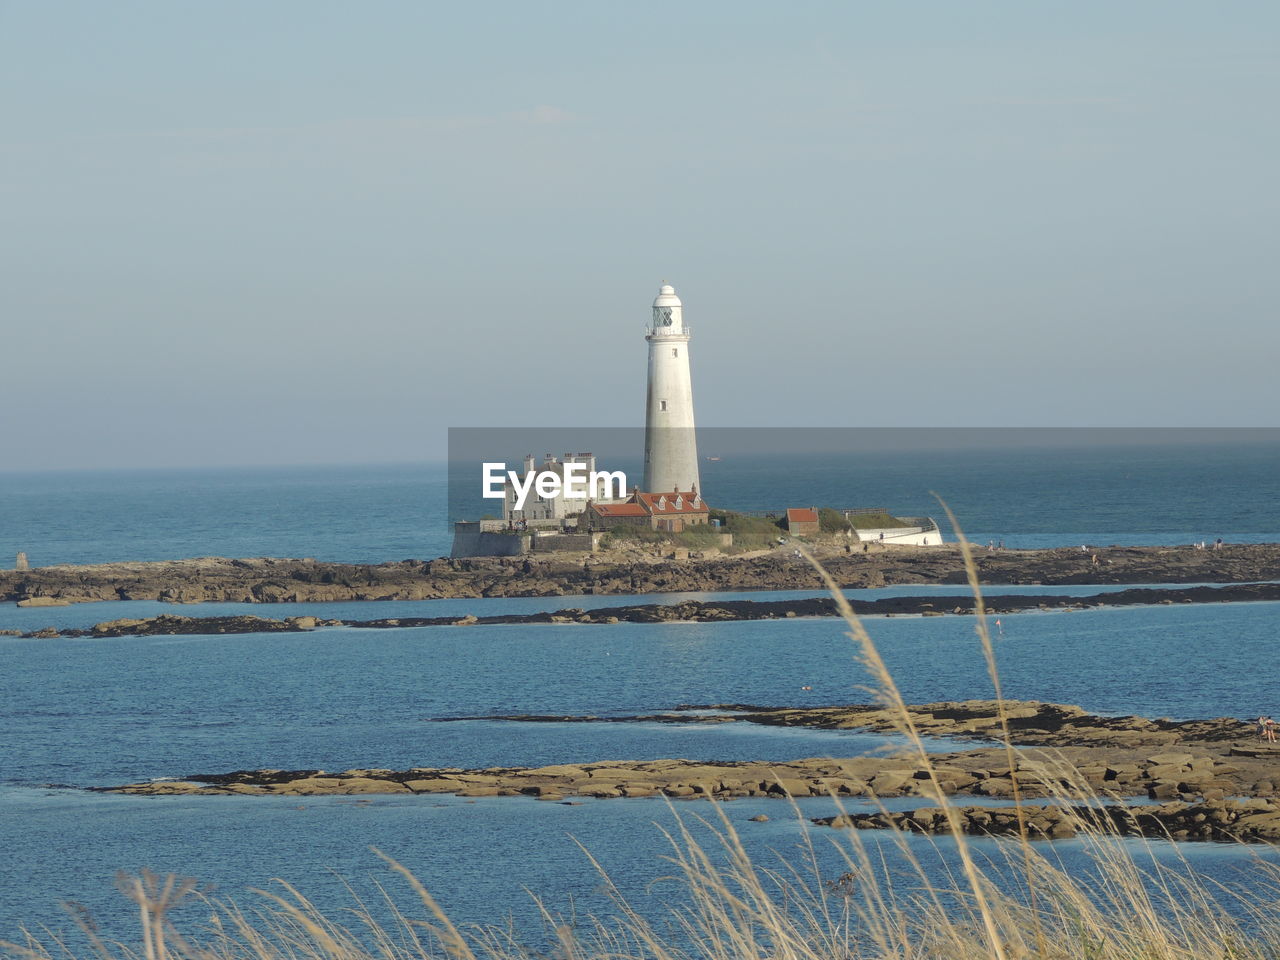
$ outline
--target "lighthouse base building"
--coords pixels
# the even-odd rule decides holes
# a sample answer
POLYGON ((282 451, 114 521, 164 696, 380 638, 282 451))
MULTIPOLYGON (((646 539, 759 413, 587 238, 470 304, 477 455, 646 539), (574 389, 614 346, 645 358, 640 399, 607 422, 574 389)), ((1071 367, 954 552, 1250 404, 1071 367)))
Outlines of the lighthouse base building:
MULTIPOLYGON (((594 549, 601 532, 632 525, 672 534, 709 523, 709 509, 701 494, 692 392, 689 347, 692 332, 683 319, 683 304, 672 286, 663 284, 654 302, 645 334, 648 352, 643 478, 626 501, 605 499, 609 494, 593 491, 584 499, 562 496, 529 496, 518 506, 511 486, 507 486, 502 520, 459 521, 455 525, 452 556, 519 555, 540 549, 594 549)), ((548 457, 540 469, 561 475, 568 465, 580 463, 594 471, 595 459, 589 454, 565 454, 563 461, 548 457)), ((536 468, 532 457, 526 457, 524 479, 536 468)))
POLYGON ((679 533, 690 527, 709 523, 709 507, 696 493, 649 493, 637 491, 628 501, 620 504, 590 503, 583 518, 589 531, 605 531, 629 527, 643 527, 668 533, 679 533))

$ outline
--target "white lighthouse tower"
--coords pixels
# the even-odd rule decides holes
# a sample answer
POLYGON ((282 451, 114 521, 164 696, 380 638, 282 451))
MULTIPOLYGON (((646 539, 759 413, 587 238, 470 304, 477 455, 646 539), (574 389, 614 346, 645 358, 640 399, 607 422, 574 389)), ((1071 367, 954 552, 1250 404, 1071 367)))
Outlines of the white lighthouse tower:
POLYGON ((688 348, 691 333, 682 318, 682 304, 672 286, 664 284, 654 302, 651 322, 646 337, 649 347, 644 472, 642 490, 650 493, 691 492, 698 487, 699 477, 688 348))

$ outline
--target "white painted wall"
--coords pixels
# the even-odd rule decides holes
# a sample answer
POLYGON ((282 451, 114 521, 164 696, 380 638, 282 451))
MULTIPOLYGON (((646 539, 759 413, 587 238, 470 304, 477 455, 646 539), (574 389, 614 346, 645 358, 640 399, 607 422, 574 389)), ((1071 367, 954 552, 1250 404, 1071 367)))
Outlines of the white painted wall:
POLYGON ((641 488, 646 492, 690 491, 700 484, 689 359, 690 332, 683 322, 682 305, 671 286, 665 284, 654 302, 653 317, 646 339, 649 345, 647 389, 644 475, 641 488))
POLYGON ((890 545, 923 546, 939 545, 945 541, 937 527, 911 527, 907 528, 861 529, 856 531, 860 542, 880 542, 890 545), (883 541, 879 536, 884 533, 883 541))

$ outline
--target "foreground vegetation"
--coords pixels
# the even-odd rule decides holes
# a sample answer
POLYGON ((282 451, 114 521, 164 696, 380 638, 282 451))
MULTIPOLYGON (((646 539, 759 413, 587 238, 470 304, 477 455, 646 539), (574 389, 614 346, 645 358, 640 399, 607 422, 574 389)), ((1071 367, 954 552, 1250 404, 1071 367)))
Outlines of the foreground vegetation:
POLYGON ((720 817, 713 846, 700 845, 683 824, 672 837, 671 863, 685 903, 662 918, 645 918, 603 877, 618 909, 609 918, 578 918, 572 927, 546 911, 544 935, 533 944, 504 927, 458 928, 406 868, 387 860, 404 885, 375 906, 354 899, 351 909, 325 914, 290 884, 259 892, 252 904, 212 900, 193 881, 149 875, 120 877, 121 890, 136 904, 141 926, 135 943, 101 940, 87 920, 83 926, 84 946, 32 934, 19 943, 0 943, 0 955, 25 960, 528 960, 883 960, 890 958, 929 960, 1271 960, 1280 954, 1280 921, 1272 894, 1279 876, 1270 864, 1258 862, 1251 890, 1236 894, 1200 881, 1188 865, 1167 869, 1097 836, 1088 841, 1096 871, 1094 882, 1068 872, 1041 854, 1007 843, 1003 857, 981 870, 972 862, 950 882, 941 882, 901 844, 911 864, 907 875, 893 874, 854 833, 845 851, 845 871, 834 877, 820 877, 804 863, 789 871, 768 871, 753 863, 731 823, 720 817))
MULTIPOLYGON (((894 874, 855 829, 838 835, 844 866, 839 876, 825 875, 812 854, 781 873, 754 864, 722 807, 707 807, 716 838, 708 850, 683 823, 671 838, 673 870, 682 884, 683 904, 662 921, 645 918, 612 885, 616 914, 568 927, 546 914, 551 947, 522 941, 507 928, 458 929, 404 866, 387 861, 419 901, 381 921, 359 901, 352 911, 326 916, 288 884, 251 907, 207 900, 193 882, 146 875, 122 878, 122 889, 137 905, 141 929, 136 943, 106 942, 85 922, 83 949, 35 932, 21 942, 0 945, 3 955, 26 960, 520 960, 874 960, 891 957, 930 960, 1072 960, 1260 960, 1280 956, 1280 909, 1274 895, 1280 876, 1272 865, 1257 860, 1248 890, 1231 891, 1206 882, 1184 861, 1171 869, 1143 859, 1142 846, 1122 845, 1080 814, 1077 833, 1095 868, 1091 875, 1065 869, 1053 860, 1052 848, 1032 846, 1014 775, 1018 839, 1000 843, 1001 855, 989 862, 976 854, 958 811, 949 803, 912 716, 871 639, 828 579, 855 644, 856 655, 877 680, 876 697, 894 715, 933 791, 932 798, 951 827, 948 851, 955 868, 941 881, 918 860, 905 834, 892 835, 911 874, 894 874), (201 901, 202 926, 178 926, 173 910, 189 898, 201 901)), ((1100 801, 1047 754, 1037 778, 1062 800, 1086 806, 1100 801)), ((977 611, 978 645, 1001 703, 1000 682, 973 559, 964 545, 977 611)), ((1017 770, 1007 717, 1000 717, 1011 772, 1017 770)))

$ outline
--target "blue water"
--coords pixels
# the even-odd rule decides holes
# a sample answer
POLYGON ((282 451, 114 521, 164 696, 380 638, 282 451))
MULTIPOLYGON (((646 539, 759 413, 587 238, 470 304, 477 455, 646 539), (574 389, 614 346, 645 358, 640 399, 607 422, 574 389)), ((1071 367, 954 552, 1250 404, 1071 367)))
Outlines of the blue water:
POLYGON ((1084 447, 961 449, 836 456, 814 455, 781 463, 765 458, 706 463, 701 473, 711 503, 719 490, 725 501, 749 509, 771 509, 779 496, 795 495, 778 475, 802 477, 803 503, 885 507, 901 515, 945 517, 933 493, 944 498, 973 542, 1004 539, 1009 547, 1037 547, 1070 544, 1186 543, 1219 538, 1242 542, 1275 539, 1280 527, 1280 431, 1268 432, 1269 443, 1250 445, 1137 445, 1130 447, 1084 447))
MULTIPOLYGON (((991 450, 987 449, 809 454, 783 459, 744 453, 702 465, 703 489, 712 505, 756 511, 814 504, 854 507, 882 506, 903 515, 944 517, 932 491, 945 497, 973 541, 1004 540, 1010 548, 1081 544, 1178 544, 1222 537, 1232 542, 1280 541, 1280 433, 1269 442, 1241 445, 1224 444, 991 450)), ((90 473, 0 473, 0 563, 22 549, 36 565, 212 556, 288 556, 363 563, 447 555, 451 541, 450 514, 475 518, 495 507, 479 497, 479 480, 450 496, 445 463, 398 466, 121 471, 90 473)))
MULTIPOLYGON (((0 639, 0 722, 10 733, 3 781, 87 785, 253 767, 310 768, 522 765, 636 757, 684 756, 690 759, 784 759, 866 749, 865 735, 734 726, 682 725, 427 723, 426 719, 464 715, 653 713, 684 703, 833 704, 865 701, 866 676, 836 620, 797 620, 689 624, 546 625, 382 630, 335 628, 302 634, 54 640, 0 639)), ((1272 708, 1271 678, 1256 665, 1267 662, 1274 644, 1277 604, 1257 603, 1032 613, 1006 617, 996 647, 1008 696, 1077 703, 1092 711, 1182 717, 1255 716, 1272 708), (1204 645, 1226 640, 1231 656, 1207 658, 1204 645)), ((974 638, 972 617, 877 619, 873 630, 908 702, 990 696, 991 687, 974 638)))
MULTIPOLYGON (((774 759, 870 752, 884 742, 866 734, 729 725, 424 722, 456 714, 652 712, 684 702, 740 701, 815 705, 865 700, 865 679, 835 621, 811 619, 774 622, 651 625, 431 628, 390 631, 335 629, 301 635, 0 641, 0 722, 6 734, 0 801, 0 843, 25 870, 0 884, 0 899, 25 920, 54 920, 62 896, 95 905, 107 925, 130 922, 103 879, 121 866, 182 870, 237 891, 275 876, 316 881, 323 868, 362 877, 377 870, 370 843, 402 857, 446 898, 461 920, 492 920, 495 890, 523 925, 537 916, 518 892, 522 886, 607 909, 606 901, 566 831, 627 870, 628 882, 651 876, 664 841, 650 823, 672 816, 661 800, 561 807, 530 801, 472 803, 435 797, 295 799, 106 797, 36 787, 41 784, 87 785, 262 766, 338 770, 359 766, 536 764, 617 758, 774 759), (515 848, 540 852, 511 860, 515 848)), ((997 652, 1008 695, 1080 703, 1094 711, 1173 716, 1253 715, 1273 707, 1274 685, 1258 667, 1274 650, 1277 603, 1088 610, 1006 617, 997 652), (1230 655, 1205 656, 1206 647, 1222 643, 1230 655)), ((876 619, 872 629, 908 701, 990 695, 969 617, 876 619)), ((798 841, 801 827, 788 821, 753 834, 755 839, 798 841)), ((1240 864, 1241 853, 1196 853, 1204 870, 1240 864)), ((733 806, 740 820, 760 809, 785 819, 785 807, 761 801, 733 806)), ((343 891, 320 881, 326 906, 340 903, 343 891)), ((816 800, 805 809, 827 813, 816 800)))
POLYGON ((25 473, 0 473, 0 557, 7 559, 21 550, 27 552, 33 565, 167 559, 206 556, 287 556, 364 563, 448 555, 452 533, 443 521, 446 489, 443 466, 417 464, 404 466, 25 473))
MULTIPOLYGON (((866 678, 836 620, 800 619, 744 623, 497 626, 392 630, 324 629, 307 634, 59 640, 0 639, 0 842, 10 868, 0 872, 0 938, 13 937, 19 923, 65 925, 57 901, 71 898, 92 908, 108 933, 127 934, 133 914, 112 887, 116 869, 146 867, 195 875, 233 896, 277 876, 301 882, 323 907, 345 904, 345 892, 330 868, 365 892, 382 873, 371 844, 405 860, 461 921, 500 921, 508 912, 522 930, 538 922, 525 888, 546 896, 554 909, 610 912, 607 896, 571 836, 583 841, 642 904, 680 896, 674 884, 648 884, 670 868, 659 860, 665 842, 653 822, 671 826, 673 811, 662 801, 616 801, 567 806, 532 801, 413 797, 337 798, 144 798, 86 794, 85 786, 252 767, 485 766, 676 756, 697 760, 777 759, 872 752, 888 742, 866 734, 729 725, 428 722, 451 715, 649 713, 688 703, 742 702, 811 705, 866 701, 866 678)), ((0 474, 0 556, 25 548, 37 564, 220 554, 308 556, 365 562, 445 552, 443 473, 426 466, 364 469, 23 476, 0 474)), ((1093 711, 1173 716, 1252 716, 1277 709, 1270 671, 1280 604, 1227 604, 1020 614, 1004 618, 997 650, 1007 695, 1078 703, 1093 711)), ((1003 536, 1108 542, 1166 521, 1146 542, 1274 531, 1277 470, 1244 454, 1220 471, 1190 471, 1182 483, 1167 460, 1149 468, 1150 495, 1082 510, 1077 488, 1083 474, 988 471, 1009 505, 1003 536)), ((85 625, 125 615, 244 613, 358 618, 545 610, 709 595, 683 594, 644 598, 613 597, 192 607, 136 602, 28 610, 0 607, 0 629, 85 625)), ((969 618, 877 618, 869 623, 908 701, 987 697, 991 691, 969 618)), ((759 857, 793 853, 805 832, 780 803, 760 800, 727 805, 759 857), (742 822, 762 810, 774 819, 765 825, 742 822)), ((1189 853, 1197 867, 1222 880, 1251 865, 1252 852, 1199 846, 1189 853)), ((1104 588, 1005 587, 991 592, 1093 593, 1104 588)), ((857 594, 956 593, 958 588, 899 587, 857 594)), ((914 504, 862 489, 838 499, 914 504)), ((821 867, 834 876, 842 862, 822 842, 821 867)), ((804 802, 807 815, 830 813, 828 800, 804 802)), ((1054 845, 1069 862, 1084 852, 1069 843, 1054 845)), ((804 591, 757 595, 764 599, 816 595, 804 591)), ((950 861, 945 840, 937 849, 939 869, 950 861)), ((707 812, 701 804, 680 804, 679 813, 707 812)))
MULTIPOLYGON (((572 805, 502 798, 468 801, 453 797, 295 798, 194 797, 133 798, 20 790, 0 794, 10 818, 21 822, 20 830, 1 826, 11 862, 28 865, 14 882, 0 884, 0 917, 22 917, 66 933, 70 925, 52 899, 69 894, 95 916, 105 936, 128 936, 138 921, 114 887, 117 869, 143 867, 200 878, 216 897, 266 906, 249 888, 285 893, 273 880, 288 879, 339 922, 354 890, 382 920, 380 883, 412 919, 428 919, 412 894, 369 850, 374 847, 409 867, 457 923, 503 923, 509 919, 525 940, 545 944, 534 894, 561 920, 585 926, 589 914, 609 917, 618 913, 602 877, 583 851, 588 850, 631 905, 658 925, 685 901, 669 861, 672 848, 660 830, 674 831, 678 817, 719 864, 724 862, 713 833, 697 819, 716 816, 704 803, 639 800, 588 801, 572 805)), ((800 800, 798 815, 778 801, 745 798, 721 806, 757 865, 787 874, 787 863, 803 872, 811 854, 823 881, 833 880, 846 870, 848 836, 822 828, 809 828, 802 818, 833 813, 829 799, 800 800), (761 812, 771 818, 767 823, 747 822, 761 812)), ((1276 863, 1276 851, 1235 846, 1124 842, 1140 864, 1178 868, 1184 860, 1205 875, 1235 886, 1256 886, 1259 858, 1276 863)), ((887 834, 857 832, 907 894, 921 883, 887 834)), ((941 887, 954 882, 950 843, 916 839, 910 846, 926 875, 941 887)), ((1080 841, 1061 841, 1042 851, 1078 877, 1093 868, 1088 846, 1080 841)), ((1006 845, 976 838, 970 842, 978 859, 998 876, 1011 874, 1006 845)), ((191 903, 173 915, 181 930, 189 930, 207 921, 209 909, 191 903)), ((13 922, 0 924, 0 936, 13 933, 13 922)), ((847 811, 868 809, 864 804, 845 804, 847 811)))

